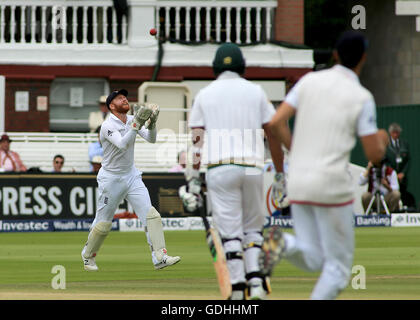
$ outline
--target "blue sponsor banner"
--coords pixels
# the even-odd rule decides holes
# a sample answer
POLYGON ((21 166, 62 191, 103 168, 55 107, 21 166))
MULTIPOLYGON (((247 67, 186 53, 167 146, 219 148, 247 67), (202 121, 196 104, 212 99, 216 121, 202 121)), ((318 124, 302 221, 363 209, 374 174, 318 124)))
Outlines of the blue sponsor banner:
POLYGON ((265 218, 265 222, 264 227, 265 228, 276 225, 283 228, 292 228, 293 226, 293 220, 291 216, 268 216, 265 218))
MULTIPOLYGON (((58 219, 56 220, 0 220, 0 232, 41 232, 64 231, 89 231, 90 228, 93 221, 93 219, 58 219)), ((119 230, 119 220, 115 219, 112 223, 112 230, 119 230)))
POLYGON ((357 227, 375 227, 373 226, 382 227, 390 227, 391 225, 391 216, 385 215, 355 215, 354 218, 354 226, 357 227))
MULTIPOLYGON (((354 227, 391 227, 391 216, 385 215, 354 215, 354 227)), ((276 225, 283 228, 293 228, 293 220, 291 216, 267 216, 265 222, 264 228, 276 225)))
MULTIPOLYGON (((62 219, 58 220, 52 220, 53 226, 54 231, 89 231, 94 219, 62 219)), ((112 222, 112 226, 111 230, 118 231, 119 229, 119 220, 115 218, 112 222)))

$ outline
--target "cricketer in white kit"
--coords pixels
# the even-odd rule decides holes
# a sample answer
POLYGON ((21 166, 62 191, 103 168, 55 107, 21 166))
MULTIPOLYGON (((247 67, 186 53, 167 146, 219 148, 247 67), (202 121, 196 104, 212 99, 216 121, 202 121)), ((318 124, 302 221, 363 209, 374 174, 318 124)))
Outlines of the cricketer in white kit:
MULTIPOLYGON (((185 174, 188 184, 187 193, 181 196, 186 206, 192 205, 193 210, 196 203, 192 194, 199 198, 201 189, 199 174, 201 155, 204 139, 206 139, 208 160, 206 179, 207 194, 211 203, 213 223, 220 235, 226 256, 232 289, 231 300, 256 299, 264 299, 270 288, 265 278, 261 275, 258 260, 263 240, 262 232, 264 223, 263 175, 264 155, 264 133, 263 128, 271 119, 276 111, 261 87, 241 77, 245 70, 245 61, 238 46, 231 43, 225 43, 218 48, 213 63, 213 69, 217 79, 201 90, 195 97, 188 125, 193 131, 193 167, 187 167, 185 174)), ((280 193, 282 189, 282 166, 283 158, 279 158, 280 145, 272 146, 271 132, 268 135, 274 163, 279 174, 273 184, 280 193)))
POLYGON ((284 233, 278 228, 273 228, 265 238, 261 259, 261 268, 269 275, 282 256, 304 271, 322 271, 311 295, 311 299, 334 299, 348 284, 351 274, 354 250, 353 209, 353 195, 352 178, 348 169, 350 154, 359 136, 367 158, 378 165, 384 155, 385 147, 380 133, 377 128, 375 104, 372 94, 360 84, 358 77, 366 58, 367 41, 361 32, 350 31, 343 34, 337 42, 334 56, 339 63, 330 69, 308 73, 290 91, 269 125, 273 133, 290 150, 287 192, 291 206, 295 235, 284 233), (287 124, 292 115, 296 115, 294 128, 292 136, 287 124))
POLYGON ((180 261, 180 256, 172 257, 167 254, 160 213, 152 206, 148 191, 142 180, 142 173, 134 166, 134 149, 136 136, 139 135, 150 143, 155 143, 157 134, 156 123, 160 108, 154 104, 143 106, 136 110, 134 115, 126 115, 130 108, 127 98, 128 92, 124 89, 113 92, 109 95, 106 102, 111 114, 101 127, 100 139, 104 152, 102 166, 97 176, 99 194, 96 215, 90 230, 87 241, 82 251, 82 257, 85 271, 97 271, 98 269, 94 258, 112 227, 112 221, 115 213, 121 201, 126 198, 145 227, 146 238, 151 250, 152 259, 155 269, 160 269, 180 261))

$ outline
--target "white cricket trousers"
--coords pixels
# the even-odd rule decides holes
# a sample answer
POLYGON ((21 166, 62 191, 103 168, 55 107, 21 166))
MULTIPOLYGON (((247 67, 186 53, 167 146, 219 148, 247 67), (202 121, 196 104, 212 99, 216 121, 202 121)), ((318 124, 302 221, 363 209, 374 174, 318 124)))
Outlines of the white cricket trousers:
MULTIPOLYGON (((133 167, 131 171, 127 173, 122 173, 118 174, 112 173, 101 168, 98 173, 97 177, 99 198, 98 196, 96 215, 91 228, 98 222, 111 222, 121 202, 125 199, 129 202, 137 216, 138 216, 143 226, 146 226, 146 218, 147 214, 151 208, 151 202, 148 190, 144 184, 139 170, 133 167)), ((147 243, 151 245, 149 234, 146 232, 147 243)), ((152 252, 152 258, 154 264, 158 263, 152 252)))
POLYGON ((351 270, 353 261, 354 247, 353 208, 352 204, 344 206, 334 207, 326 207, 296 204, 291 204, 291 210, 294 226, 295 235, 288 233, 284 233, 286 249, 285 253, 285 257, 296 266, 306 271, 321 271, 321 274, 311 294, 311 299, 318 300, 334 299, 347 286, 351 276, 351 270))
POLYGON ((251 244, 262 244, 263 239, 262 234, 264 219, 263 174, 263 170, 256 168, 239 166, 235 165, 222 165, 208 170, 206 176, 208 195, 211 205, 213 222, 224 242, 223 246, 227 255, 244 256, 244 260, 238 259, 228 259, 227 262, 232 284, 245 283, 245 273, 259 272, 258 257, 261 249, 257 246, 247 247, 251 244), (246 247, 245 252, 243 255, 243 247, 246 247))

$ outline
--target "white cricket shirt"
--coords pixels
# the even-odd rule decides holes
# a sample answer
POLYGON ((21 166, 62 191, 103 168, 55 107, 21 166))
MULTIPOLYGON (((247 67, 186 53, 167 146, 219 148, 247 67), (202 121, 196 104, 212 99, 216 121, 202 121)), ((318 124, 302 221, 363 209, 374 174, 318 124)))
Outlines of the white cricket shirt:
POLYGON ((327 205, 345 205, 352 202, 354 193, 352 179, 348 169, 351 151, 355 145, 357 136, 361 136, 373 134, 377 131, 375 103, 372 94, 360 84, 358 77, 353 71, 340 65, 337 65, 329 69, 321 71, 308 73, 299 81, 286 97, 285 101, 296 109, 296 115, 289 161, 288 196, 292 203, 327 205))
MULTIPOLYGON (((117 173, 127 173, 131 171, 134 166, 134 148, 136 136, 136 131, 131 129, 131 124, 134 117, 133 115, 127 115, 127 120, 125 124, 112 113, 102 124, 100 134, 100 139, 104 153, 102 163, 102 168, 108 172, 117 173)), ((149 142, 154 143, 156 140, 156 129, 149 130, 142 127, 137 133, 149 142)))
POLYGON ((232 163, 256 166, 262 168, 264 164, 264 136, 262 125, 269 122, 276 111, 261 87, 241 77, 236 72, 225 71, 214 81, 199 91, 195 98, 189 120, 189 128, 204 127, 206 132, 205 138, 207 149, 208 164, 232 163))

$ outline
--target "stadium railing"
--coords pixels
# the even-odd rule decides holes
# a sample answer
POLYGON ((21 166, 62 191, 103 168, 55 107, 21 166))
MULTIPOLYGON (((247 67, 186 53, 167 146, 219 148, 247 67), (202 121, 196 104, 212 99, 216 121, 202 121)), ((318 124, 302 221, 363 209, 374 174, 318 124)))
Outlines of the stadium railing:
MULTIPOLYGON (((57 154, 61 154, 65 159, 64 171, 86 172, 90 172, 90 166, 88 154, 89 143, 97 141, 98 138, 96 133, 41 133, 19 132, 9 132, 8 135, 12 141, 11 146, 11 150, 19 153, 23 162, 28 169, 32 167, 37 167, 43 171, 48 172, 52 171, 52 165, 53 157, 57 154)), ((156 143, 149 143, 140 137, 137 136, 135 150, 135 164, 141 170, 147 172, 166 172, 172 167, 177 164, 177 156, 178 152, 187 148, 187 143, 191 137, 189 134, 158 134, 156 143)))
POLYGON ((112 0, 74 0, 70 1, 56 0, 2 0, 0 4, 0 44, 34 44, 47 46, 52 44, 81 45, 91 44, 98 45, 128 44, 133 41, 129 37, 140 37, 129 32, 133 27, 138 31, 138 21, 145 25, 140 29, 148 31, 153 25, 158 31, 158 36, 165 41, 189 43, 207 43, 234 42, 239 44, 266 43, 273 39, 273 28, 275 21, 275 11, 277 7, 277 1, 273 0, 245 1, 208 1, 204 0, 188 1, 153 1, 133 0, 129 1, 131 19, 115 10, 112 0))

